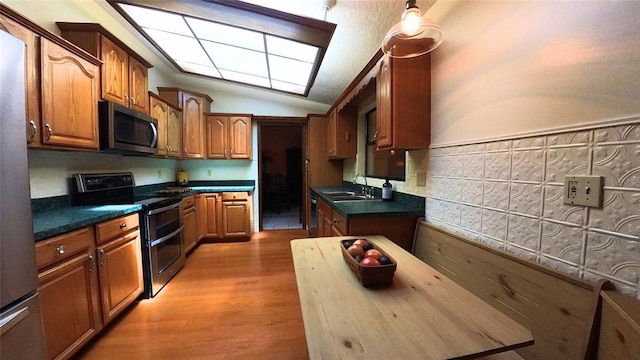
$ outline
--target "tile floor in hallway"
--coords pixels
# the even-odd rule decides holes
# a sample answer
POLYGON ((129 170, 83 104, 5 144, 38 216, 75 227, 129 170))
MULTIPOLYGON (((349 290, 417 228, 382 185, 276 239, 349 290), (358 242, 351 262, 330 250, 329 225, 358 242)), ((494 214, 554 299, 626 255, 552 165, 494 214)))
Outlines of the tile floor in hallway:
POLYGON ((292 205, 288 208, 282 209, 279 214, 271 211, 265 210, 263 216, 263 230, 280 229, 300 229, 303 227, 300 218, 300 206, 296 204, 297 205, 292 205))

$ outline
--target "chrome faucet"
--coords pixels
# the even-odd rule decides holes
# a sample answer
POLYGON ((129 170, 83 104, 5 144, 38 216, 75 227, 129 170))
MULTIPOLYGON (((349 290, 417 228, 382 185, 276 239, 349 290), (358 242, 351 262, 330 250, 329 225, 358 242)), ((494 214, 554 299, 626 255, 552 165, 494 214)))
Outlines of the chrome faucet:
POLYGON ((373 188, 369 188, 366 177, 364 175, 357 173, 353 180, 353 184, 355 185, 358 177, 362 177, 364 180, 364 184, 361 189, 361 193, 366 197, 368 198, 372 198, 374 197, 373 192, 373 188))

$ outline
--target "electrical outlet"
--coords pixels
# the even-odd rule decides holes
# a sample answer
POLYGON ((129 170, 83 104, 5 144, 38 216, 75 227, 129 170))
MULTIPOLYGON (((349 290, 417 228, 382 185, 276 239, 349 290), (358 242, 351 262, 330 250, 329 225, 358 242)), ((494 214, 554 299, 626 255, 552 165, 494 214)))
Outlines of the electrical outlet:
POLYGON ((419 172, 417 173, 416 174, 416 185, 420 187, 422 187, 426 186, 426 172, 419 172))
POLYGON ((564 176, 564 204, 570 205, 574 205, 598 208, 602 208, 603 188, 604 178, 601 176, 564 176))

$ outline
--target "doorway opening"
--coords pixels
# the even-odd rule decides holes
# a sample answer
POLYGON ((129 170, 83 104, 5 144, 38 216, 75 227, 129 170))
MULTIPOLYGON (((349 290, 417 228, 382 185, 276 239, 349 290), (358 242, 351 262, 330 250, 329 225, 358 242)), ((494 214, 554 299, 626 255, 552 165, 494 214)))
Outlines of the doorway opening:
POLYGON ((259 121, 259 139, 258 139, 260 186, 260 210, 260 230, 285 229, 304 229, 303 199, 304 153, 305 153, 304 130, 305 122, 301 122, 296 118, 289 122, 284 119, 259 121))

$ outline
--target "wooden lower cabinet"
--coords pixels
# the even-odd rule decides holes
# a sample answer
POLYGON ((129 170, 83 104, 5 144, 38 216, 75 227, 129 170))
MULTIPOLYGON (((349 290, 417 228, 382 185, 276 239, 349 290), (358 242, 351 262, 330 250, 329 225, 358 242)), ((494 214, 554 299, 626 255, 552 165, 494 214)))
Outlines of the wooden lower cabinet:
POLYGON ((250 225, 250 206, 248 201, 248 197, 246 193, 222 193, 222 234, 223 238, 238 237, 249 237, 251 232, 250 225))
POLYGON ((414 214, 377 215, 365 216, 360 215, 347 217, 335 210, 325 201, 318 199, 317 203, 318 229, 318 237, 356 235, 383 235, 406 250, 411 252, 413 244, 413 240, 416 223, 420 215, 414 214))
POLYGON ((198 238, 210 240, 232 240, 249 238, 252 233, 252 216, 251 195, 245 192, 228 192, 226 193, 212 193, 198 194, 196 199, 198 218, 198 238))
POLYGON ((118 237, 97 248, 98 254, 100 280, 102 299, 102 305, 103 319, 105 324, 110 322, 136 299, 142 293, 144 288, 141 263, 142 265, 141 243, 139 229, 120 237, 118 237))
POLYGON ((183 232, 182 230, 183 249, 184 253, 191 251, 198 243, 197 219, 196 202, 196 194, 183 199, 180 206, 182 216, 183 232))
POLYGON ((47 359, 68 359, 102 329, 103 325, 101 314, 100 294, 95 252, 95 242, 93 228, 87 227, 79 230, 43 241, 36 244, 39 285, 38 289, 41 308, 42 323, 44 328, 47 359))
POLYGON ((39 288, 38 286, 42 321, 44 329, 47 359, 66 359, 70 358, 116 316, 134 301, 143 291, 141 248, 138 219, 138 213, 92 225, 36 243, 36 260, 38 268, 39 288))

